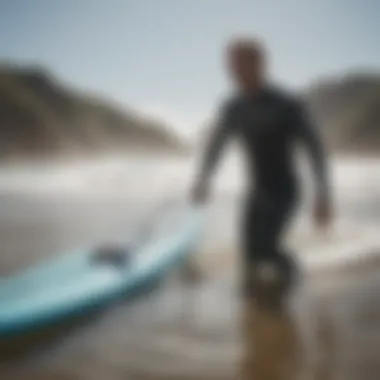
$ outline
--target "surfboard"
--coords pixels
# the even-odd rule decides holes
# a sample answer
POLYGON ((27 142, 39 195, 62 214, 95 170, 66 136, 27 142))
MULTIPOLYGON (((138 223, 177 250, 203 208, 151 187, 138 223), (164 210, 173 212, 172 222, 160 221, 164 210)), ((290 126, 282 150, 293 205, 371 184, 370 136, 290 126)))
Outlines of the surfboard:
POLYGON ((177 205, 162 213, 152 224, 143 238, 123 244, 100 245, 54 256, 51 260, 46 261, 0 281, 0 336, 7 336, 24 332, 62 320, 85 312, 92 308, 100 307, 117 298, 131 294, 139 288, 164 276, 172 269, 184 262, 196 249, 200 239, 202 220, 202 210, 188 205, 177 205))

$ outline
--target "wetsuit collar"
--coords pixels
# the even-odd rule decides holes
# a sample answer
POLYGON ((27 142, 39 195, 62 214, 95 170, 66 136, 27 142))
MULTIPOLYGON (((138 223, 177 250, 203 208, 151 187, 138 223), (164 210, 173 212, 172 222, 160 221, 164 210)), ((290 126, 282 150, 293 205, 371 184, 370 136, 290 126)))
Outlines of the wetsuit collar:
POLYGON ((245 98, 251 100, 260 100, 265 99, 270 96, 270 95, 272 92, 272 87, 270 84, 266 83, 261 86, 261 87, 254 91, 242 93, 241 95, 245 98))

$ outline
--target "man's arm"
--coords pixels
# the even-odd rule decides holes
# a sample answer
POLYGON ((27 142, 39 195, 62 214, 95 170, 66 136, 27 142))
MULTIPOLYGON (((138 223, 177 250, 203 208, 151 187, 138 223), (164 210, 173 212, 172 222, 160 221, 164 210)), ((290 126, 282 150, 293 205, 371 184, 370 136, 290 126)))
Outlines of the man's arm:
POLYGON ((194 196, 197 200, 203 200, 207 197, 209 182, 219 162, 219 159, 226 143, 232 133, 231 107, 230 105, 226 105, 220 110, 218 119, 207 141, 205 151, 201 160, 201 164, 200 171, 196 179, 195 193, 194 196))
POLYGON ((306 148, 310 159, 312 168, 316 183, 317 202, 315 211, 317 222, 323 223, 327 223, 330 216, 330 189, 328 168, 326 154, 320 134, 316 127, 310 114, 305 106, 298 103, 294 109, 296 126, 298 135, 306 148))

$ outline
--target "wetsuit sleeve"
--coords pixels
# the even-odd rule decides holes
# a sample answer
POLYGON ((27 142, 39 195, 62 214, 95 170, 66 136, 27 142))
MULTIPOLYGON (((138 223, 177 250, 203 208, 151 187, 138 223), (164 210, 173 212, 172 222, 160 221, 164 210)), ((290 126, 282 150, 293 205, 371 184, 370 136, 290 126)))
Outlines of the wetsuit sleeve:
POLYGON ((321 136, 317 128, 314 124, 313 119, 307 109, 307 107, 301 104, 297 104, 293 109, 295 120, 295 126, 299 137, 306 148, 310 158, 312 167, 316 180, 317 191, 319 196, 326 200, 329 198, 329 193, 328 172, 326 156, 321 136))
POLYGON ((227 104, 220 108, 217 120, 206 143, 205 151, 201 160, 201 165, 199 177, 199 181, 207 181, 212 175, 219 161, 220 156, 227 140, 231 137, 233 128, 233 114, 231 105, 227 104))

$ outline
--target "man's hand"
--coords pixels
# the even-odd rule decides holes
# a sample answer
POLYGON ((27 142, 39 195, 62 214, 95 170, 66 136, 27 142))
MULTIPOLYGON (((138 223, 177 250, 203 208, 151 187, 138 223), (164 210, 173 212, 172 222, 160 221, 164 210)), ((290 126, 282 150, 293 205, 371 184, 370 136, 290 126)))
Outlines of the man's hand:
POLYGON ((316 227, 320 228, 321 229, 327 229, 329 228, 332 221, 332 210, 330 202, 324 197, 318 197, 317 199, 314 208, 314 220, 316 227))
POLYGON ((192 191, 191 196, 191 200, 196 204, 203 204, 207 202, 209 198, 209 186, 207 182, 208 181, 198 181, 192 191))

